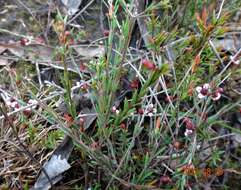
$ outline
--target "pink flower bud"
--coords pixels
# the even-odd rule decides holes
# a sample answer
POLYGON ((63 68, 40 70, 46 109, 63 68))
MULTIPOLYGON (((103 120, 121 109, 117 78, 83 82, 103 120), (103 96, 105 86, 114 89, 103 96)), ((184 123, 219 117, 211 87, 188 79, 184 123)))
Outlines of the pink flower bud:
POLYGON ((144 114, 144 109, 142 108, 138 108, 138 113, 142 115, 144 114))
POLYGON ((133 79, 135 80, 131 81, 130 86, 132 89, 138 89, 139 85, 139 80, 137 79, 133 79))
POLYGON ((126 129, 126 125, 123 123, 121 123, 120 128, 122 129, 126 129))
POLYGON ((183 121, 184 121, 185 124, 187 129, 190 130, 195 130, 195 126, 191 120, 192 119, 190 119, 186 117, 185 117, 183 121))
POLYGON ((166 184, 171 183, 171 178, 168 176, 163 175, 165 176, 161 176, 160 181, 162 184, 166 184))
POLYGON ((143 59, 141 62, 143 66, 144 67, 149 70, 155 70, 156 66, 154 65, 155 64, 150 61, 146 59, 143 59))
POLYGON ((104 30, 103 35, 106 37, 108 37, 110 33, 109 30, 104 30))
POLYGON ((44 44, 45 42, 43 38, 41 37, 37 37, 36 36, 35 41, 40 44, 44 44))
POLYGON ((21 45, 25 46, 29 44, 31 42, 29 40, 25 38, 21 38, 20 43, 21 45))

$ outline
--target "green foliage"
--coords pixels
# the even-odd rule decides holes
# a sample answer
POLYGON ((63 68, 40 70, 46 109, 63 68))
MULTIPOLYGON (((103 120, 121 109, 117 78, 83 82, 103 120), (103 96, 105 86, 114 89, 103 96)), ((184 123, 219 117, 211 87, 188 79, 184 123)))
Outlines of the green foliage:
POLYGON ((30 122, 29 125, 27 129, 28 131, 29 139, 30 143, 33 143, 35 140, 37 133, 38 130, 36 126, 35 128, 30 122))
POLYGON ((48 132, 47 136, 41 140, 41 144, 44 145, 42 146, 48 149, 54 149, 56 147, 57 143, 57 141, 63 139, 64 135, 63 131, 57 130, 53 131, 48 132))

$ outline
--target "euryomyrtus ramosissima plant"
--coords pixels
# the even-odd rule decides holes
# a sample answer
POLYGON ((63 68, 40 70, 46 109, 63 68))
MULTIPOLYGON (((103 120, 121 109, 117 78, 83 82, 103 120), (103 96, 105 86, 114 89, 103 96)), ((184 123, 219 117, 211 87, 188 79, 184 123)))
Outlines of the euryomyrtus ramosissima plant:
POLYGON ((198 98, 201 99, 208 97, 209 97, 213 98, 211 99, 215 101, 220 99, 221 98, 221 94, 223 91, 223 89, 221 88, 211 89, 211 88, 210 84, 206 83, 201 86, 197 86, 196 89, 196 90, 198 94, 198 98))
MULTIPOLYGON (((224 89, 224 82, 232 70, 218 74, 225 64, 217 56, 220 50, 214 51, 210 45, 221 31, 221 27, 224 21, 224 17, 216 18, 217 9, 213 9, 214 5, 204 8, 203 2, 188 1, 184 6, 177 1, 106 1, 105 3, 108 8, 107 18, 109 26, 102 33, 106 51, 105 55, 91 60, 81 60, 78 66, 80 73, 76 87, 78 94, 88 94, 93 108, 93 113, 77 112, 72 89, 71 72, 67 70, 67 63, 75 57, 71 45, 75 39, 74 31, 68 23, 68 18, 59 18, 54 22, 53 27, 57 35, 59 46, 56 51, 56 58, 59 64, 64 67, 64 74, 62 82, 64 87, 64 98, 67 108, 60 118, 53 116, 55 122, 72 138, 76 146, 72 159, 78 168, 79 175, 87 174, 85 180, 78 176, 79 182, 94 189, 95 185, 107 189, 151 189, 160 188, 170 189, 178 186, 179 189, 190 188, 195 188, 193 183, 199 184, 204 182, 196 176, 187 176, 187 172, 179 172, 179 168, 192 170, 201 165, 208 166, 214 163, 219 164, 219 157, 206 151, 210 146, 213 151, 219 151, 219 133, 219 126, 223 126, 232 131, 234 130, 225 119, 225 113, 240 108, 240 103, 224 105, 228 98, 224 89), (92 122, 90 128, 84 128, 91 113, 98 118, 92 122), (136 15, 136 2, 144 3, 144 10, 136 15), (130 46, 132 38, 137 40, 130 46), (88 70, 88 75, 80 75, 84 72, 88 70), (128 81, 122 85, 123 80, 128 81), (210 9, 214 13, 212 17, 210 9), (139 27, 140 31, 134 30, 139 27), (62 126, 61 120, 65 121, 62 126)), ((238 55, 230 59, 230 67, 238 68, 239 62, 238 55)), ((10 100, 7 104, 14 109, 20 108, 18 101, 10 100)), ((28 45, 29 41, 22 40, 22 46, 28 45)), ((214 179, 210 184, 219 180, 214 179)), ((35 105, 36 101, 29 104, 35 105)), ((79 63, 79 55, 76 62, 79 63)), ((89 110, 92 106, 87 106, 89 110)), ((51 109, 47 109, 51 114, 51 109)))

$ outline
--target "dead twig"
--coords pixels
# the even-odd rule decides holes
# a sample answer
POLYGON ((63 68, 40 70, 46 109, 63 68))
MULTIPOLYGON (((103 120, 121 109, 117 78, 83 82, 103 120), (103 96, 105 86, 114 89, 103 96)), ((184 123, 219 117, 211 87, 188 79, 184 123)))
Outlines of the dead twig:
MULTIPOLYGON (((141 35, 143 39, 146 46, 148 46, 149 42, 149 39, 150 37, 148 33, 147 26, 146 26, 144 17, 137 17, 137 21, 141 35)), ((135 6, 136 6, 135 8, 138 15, 140 15, 144 12, 145 8, 145 1, 143 0, 135 0, 135 6)))
POLYGON ((80 13, 78 13, 72 18, 67 22, 67 26, 68 25, 73 21, 87 9, 94 1, 95 0, 91 0, 83 9, 78 12, 80 13))

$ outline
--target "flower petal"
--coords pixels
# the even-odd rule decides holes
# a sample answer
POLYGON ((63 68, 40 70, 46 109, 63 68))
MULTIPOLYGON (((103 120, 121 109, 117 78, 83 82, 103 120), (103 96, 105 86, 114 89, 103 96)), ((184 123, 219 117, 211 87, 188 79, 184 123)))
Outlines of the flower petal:
POLYGON ((211 97, 212 99, 212 100, 216 101, 220 99, 221 97, 221 93, 217 92, 219 93, 215 93, 215 95, 211 97))
POLYGON ((199 94, 200 93, 202 89, 202 87, 198 86, 197 85, 196 90, 199 94))
POLYGON ((188 129, 187 128, 184 134, 186 137, 192 135, 193 131, 188 129))
POLYGON ((240 64, 240 60, 238 60, 234 59, 234 56, 230 56, 231 61, 236 65, 239 65, 240 64))
POLYGON ((210 88, 210 84, 209 83, 205 83, 203 86, 204 89, 209 89, 210 88))
POLYGON ((201 93, 199 93, 198 96, 199 99, 202 99, 206 97, 206 96, 201 93))

